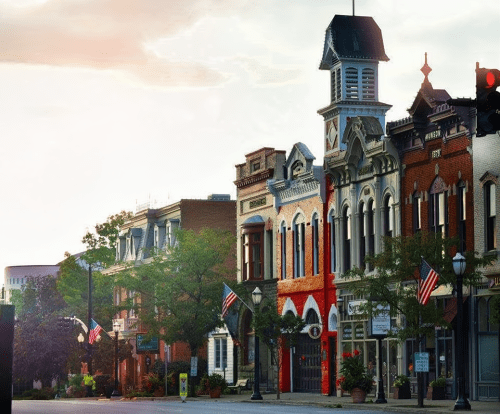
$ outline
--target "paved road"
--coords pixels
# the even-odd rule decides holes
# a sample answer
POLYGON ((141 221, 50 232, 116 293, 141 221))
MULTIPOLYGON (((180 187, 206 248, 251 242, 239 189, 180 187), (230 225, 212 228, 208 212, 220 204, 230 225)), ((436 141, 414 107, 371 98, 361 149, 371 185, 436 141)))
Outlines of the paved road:
POLYGON ((330 414, 334 412, 345 414, 368 414, 379 413, 381 411, 357 410, 321 407, 282 405, 272 405, 255 403, 233 402, 189 401, 185 403, 174 401, 99 401, 94 400, 90 401, 68 399, 68 400, 34 401, 13 401, 13 414, 47 413, 62 414, 139 414, 145 413, 152 414, 159 414, 163 413, 174 414, 260 414, 264 413, 283 414, 330 414))

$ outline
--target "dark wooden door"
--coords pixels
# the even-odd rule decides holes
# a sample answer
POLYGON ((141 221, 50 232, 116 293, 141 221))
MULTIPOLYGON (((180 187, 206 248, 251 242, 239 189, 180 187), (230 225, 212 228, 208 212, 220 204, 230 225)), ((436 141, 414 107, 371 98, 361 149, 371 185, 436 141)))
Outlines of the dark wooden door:
POLYGON ((295 348, 293 372, 293 380, 294 384, 293 388, 294 392, 300 392, 321 393, 321 354, 320 339, 312 339, 308 334, 302 334, 295 348))

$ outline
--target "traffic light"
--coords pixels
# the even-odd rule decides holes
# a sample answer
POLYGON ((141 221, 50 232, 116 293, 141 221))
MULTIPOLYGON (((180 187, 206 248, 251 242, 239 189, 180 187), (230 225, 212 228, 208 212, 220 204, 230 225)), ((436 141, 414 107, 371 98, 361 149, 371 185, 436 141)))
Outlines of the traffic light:
POLYGON ((500 70, 496 69, 491 69, 479 68, 478 62, 476 65, 476 97, 477 119, 477 127, 476 136, 481 137, 493 133, 500 130, 500 92, 495 90, 500 84, 500 70))

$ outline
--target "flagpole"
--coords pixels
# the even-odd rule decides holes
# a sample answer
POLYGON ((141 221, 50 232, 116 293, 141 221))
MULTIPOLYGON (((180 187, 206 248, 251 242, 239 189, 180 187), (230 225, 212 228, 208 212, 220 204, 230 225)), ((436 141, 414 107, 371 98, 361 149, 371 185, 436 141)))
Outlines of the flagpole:
MULTIPOLYGON (((89 334, 90 336, 90 331, 92 324, 92 270, 91 265, 89 262, 88 285, 88 320, 89 334)), ((92 376, 92 344, 87 340, 88 352, 88 373, 92 376)))

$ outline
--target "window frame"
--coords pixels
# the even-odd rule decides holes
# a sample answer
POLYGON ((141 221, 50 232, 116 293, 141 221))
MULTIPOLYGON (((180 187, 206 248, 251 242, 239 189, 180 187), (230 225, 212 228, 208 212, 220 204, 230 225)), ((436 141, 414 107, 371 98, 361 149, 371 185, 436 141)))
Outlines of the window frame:
POLYGON ((264 223, 257 223, 250 225, 244 225, 241 230, 242 252, 241 250, 242 280, 264 280, 264 223), (256 251, 253 247, 258 246, 259 258, 258 267, 260 268, 258 276, 256 276, 256 266, 255 255, 256 251), (254 239, 254 235, 259 235, 259 240, 254 239))

